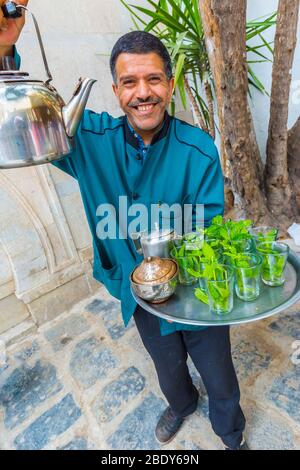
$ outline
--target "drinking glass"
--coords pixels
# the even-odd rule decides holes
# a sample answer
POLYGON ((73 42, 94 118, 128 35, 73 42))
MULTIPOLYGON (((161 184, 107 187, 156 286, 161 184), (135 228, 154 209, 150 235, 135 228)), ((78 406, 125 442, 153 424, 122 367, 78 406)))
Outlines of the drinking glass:
POLYGON ((258 243, 257 248, 257 252, 262 256, 261 276, 264 283, 269 286, 278 286, 282 285, 285 281, 285 277, 284 272, 288 257, 289 251, 289 246, 284 243, 272 241, 264 242, 258 243))
POLYGON ((206 288, 207 296, 208 294, 209 305, 211 313, 218 315, 225 315, 231 312, 233 308, 233 301, 234 279, 234 272, 231 266, 225 265, 219 265, 215 270, 213 278, 205 279, 206 288))
POLYGON ((237 297, 244 301, 252 301, 258 298, 260 294, 260 276, 261 270, 262 260, 261 256, 255 254, 243 253, 239 258, 235 260, 234 264, 235 276, 235 290, 237 297))

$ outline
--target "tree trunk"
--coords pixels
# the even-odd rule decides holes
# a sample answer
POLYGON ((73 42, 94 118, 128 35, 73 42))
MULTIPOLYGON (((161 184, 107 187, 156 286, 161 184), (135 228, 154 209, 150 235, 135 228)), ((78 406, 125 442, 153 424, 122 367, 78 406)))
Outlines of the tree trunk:
POLYGON ((203 119, 198 105, 192 91, 187 78, 185 77, 184 79, 185 89, 187 93, 191 107, 193 114, 194 114, 199 127, 206 132, 209 133, 209 131, 203 119))
POLYGON ((256 172, 258 179, 259 183, 259 187, 263 193, 265 187, 264 182, 264 165, 262 161, 259 148, 257 142, 255 129, 249 103, 247 103, 247 113, 249 122, 250 130, 250 141, 253 142, 253 164, 254 164, 256 168, 256 172))
POLYGON ((293 199, 289 177, 287 157, 288 129, 287 130, 290 87, 291 81, 291 73, 293 62, 297 31, 298 20, 299 0, 279 0, 279 6, 275 39, 271 99, 269 130, 267 146, 267 157, 265 171, 266 194, 269 208, 276 217, 282 217, 282 214, 291 219, 297 212, 293 199))
POLYGON ((205 34, 207 49, 216 90, 221 135, 224 139, 226 156, 230 162, 232 183, 238 215, 252 218, 255 223, 275 223, 268 209, 265 197, 261 187, 261 175, 258 171, 261 167, 259 151, 256 140, 251 115, 249 110, 247 93, 248 87, 248 82, 246 56, 246 0, 199 0, 199 6, 205 34))
POLYGON ((214 101, 211 86, 207 79, 206 81, 205 79, 205 85, 204 83, 206 97, 209 114, 210 132, 211 137, 212 137, 214 141, 216 136, 215 131, 214 108, 214 101))
POLYGON ((298 211, 300 213, 300 159, 300 116, 295 124, 288 133, 288 151, 287 149, 288 157, 288 163, 289 173, 292 189, 292 194, 294 194, 298 211))

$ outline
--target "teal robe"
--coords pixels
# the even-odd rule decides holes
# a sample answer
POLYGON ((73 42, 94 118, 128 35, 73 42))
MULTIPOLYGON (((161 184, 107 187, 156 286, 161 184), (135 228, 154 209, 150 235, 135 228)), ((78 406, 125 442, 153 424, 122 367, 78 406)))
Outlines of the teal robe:
MULTIPOLYGON (((122 237, 101 239, 97 236, 97 227, 101 219, 97 213, 98 207, 103 204, 113 205, 116 210, 116 227, 118 232, 120 228, 119 218, 120 212, 124 213, 127 208, 119 209, 119 196, 127 196, 128 208, 133 204, 144 204, 150 210, 151 204, 193 204, 204 204, 204 223, 207 227, 214 216, 224 213, 224 182, 217 149, 211 137, 200 129, 170 116, 166 113, 164 124, 160 131, 155 136, 143 162, 139 153, 138 140, 129 129, 125 116, 114 118, 105 112, 100 114, 85 110, 75 141, 75 149, 73 153, 53 165, 75 178, 78 182, 89 226, 93 239, 94 258, 93 271, 94 278, 105 285, 110 294, 120 300, 124 324, 127 325, 135 310, 137 305, 131 293, 129 276, 133 269, 142 261, 142 257, 137 254, 131 239, 122 237)), ((180 330, 199 330, 203 327, 173 323, 160 319, 161 334, 165 335, 180 330)), ((127 227, 121 226, 123 236, 132 218, 128 217, 127 227)))

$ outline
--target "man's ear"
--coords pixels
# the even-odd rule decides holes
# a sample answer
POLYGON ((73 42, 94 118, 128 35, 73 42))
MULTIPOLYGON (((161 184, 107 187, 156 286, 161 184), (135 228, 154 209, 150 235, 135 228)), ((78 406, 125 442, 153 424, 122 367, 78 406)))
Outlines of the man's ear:
POLYGON ((113 82, 112 87, 113 91, 116 97, 118 98, 118 93, 119 95, 118 90, 118 86, 114 83, 113 82))
POLYGON ((173 76, 170 80, 169 84, 170 86, 170 92, 169 103, 170 105, 174 92, 174 90, 175 80, 173 76))

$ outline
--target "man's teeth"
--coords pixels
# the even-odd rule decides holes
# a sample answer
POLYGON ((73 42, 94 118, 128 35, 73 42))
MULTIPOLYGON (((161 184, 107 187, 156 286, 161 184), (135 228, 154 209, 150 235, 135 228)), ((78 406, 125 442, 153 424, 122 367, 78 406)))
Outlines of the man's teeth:
POLYGON ((152 104, 150 105, 142 106, 138 106, 138 110, 142 111, 146 111, 152 109, 154 105, 152 104))

